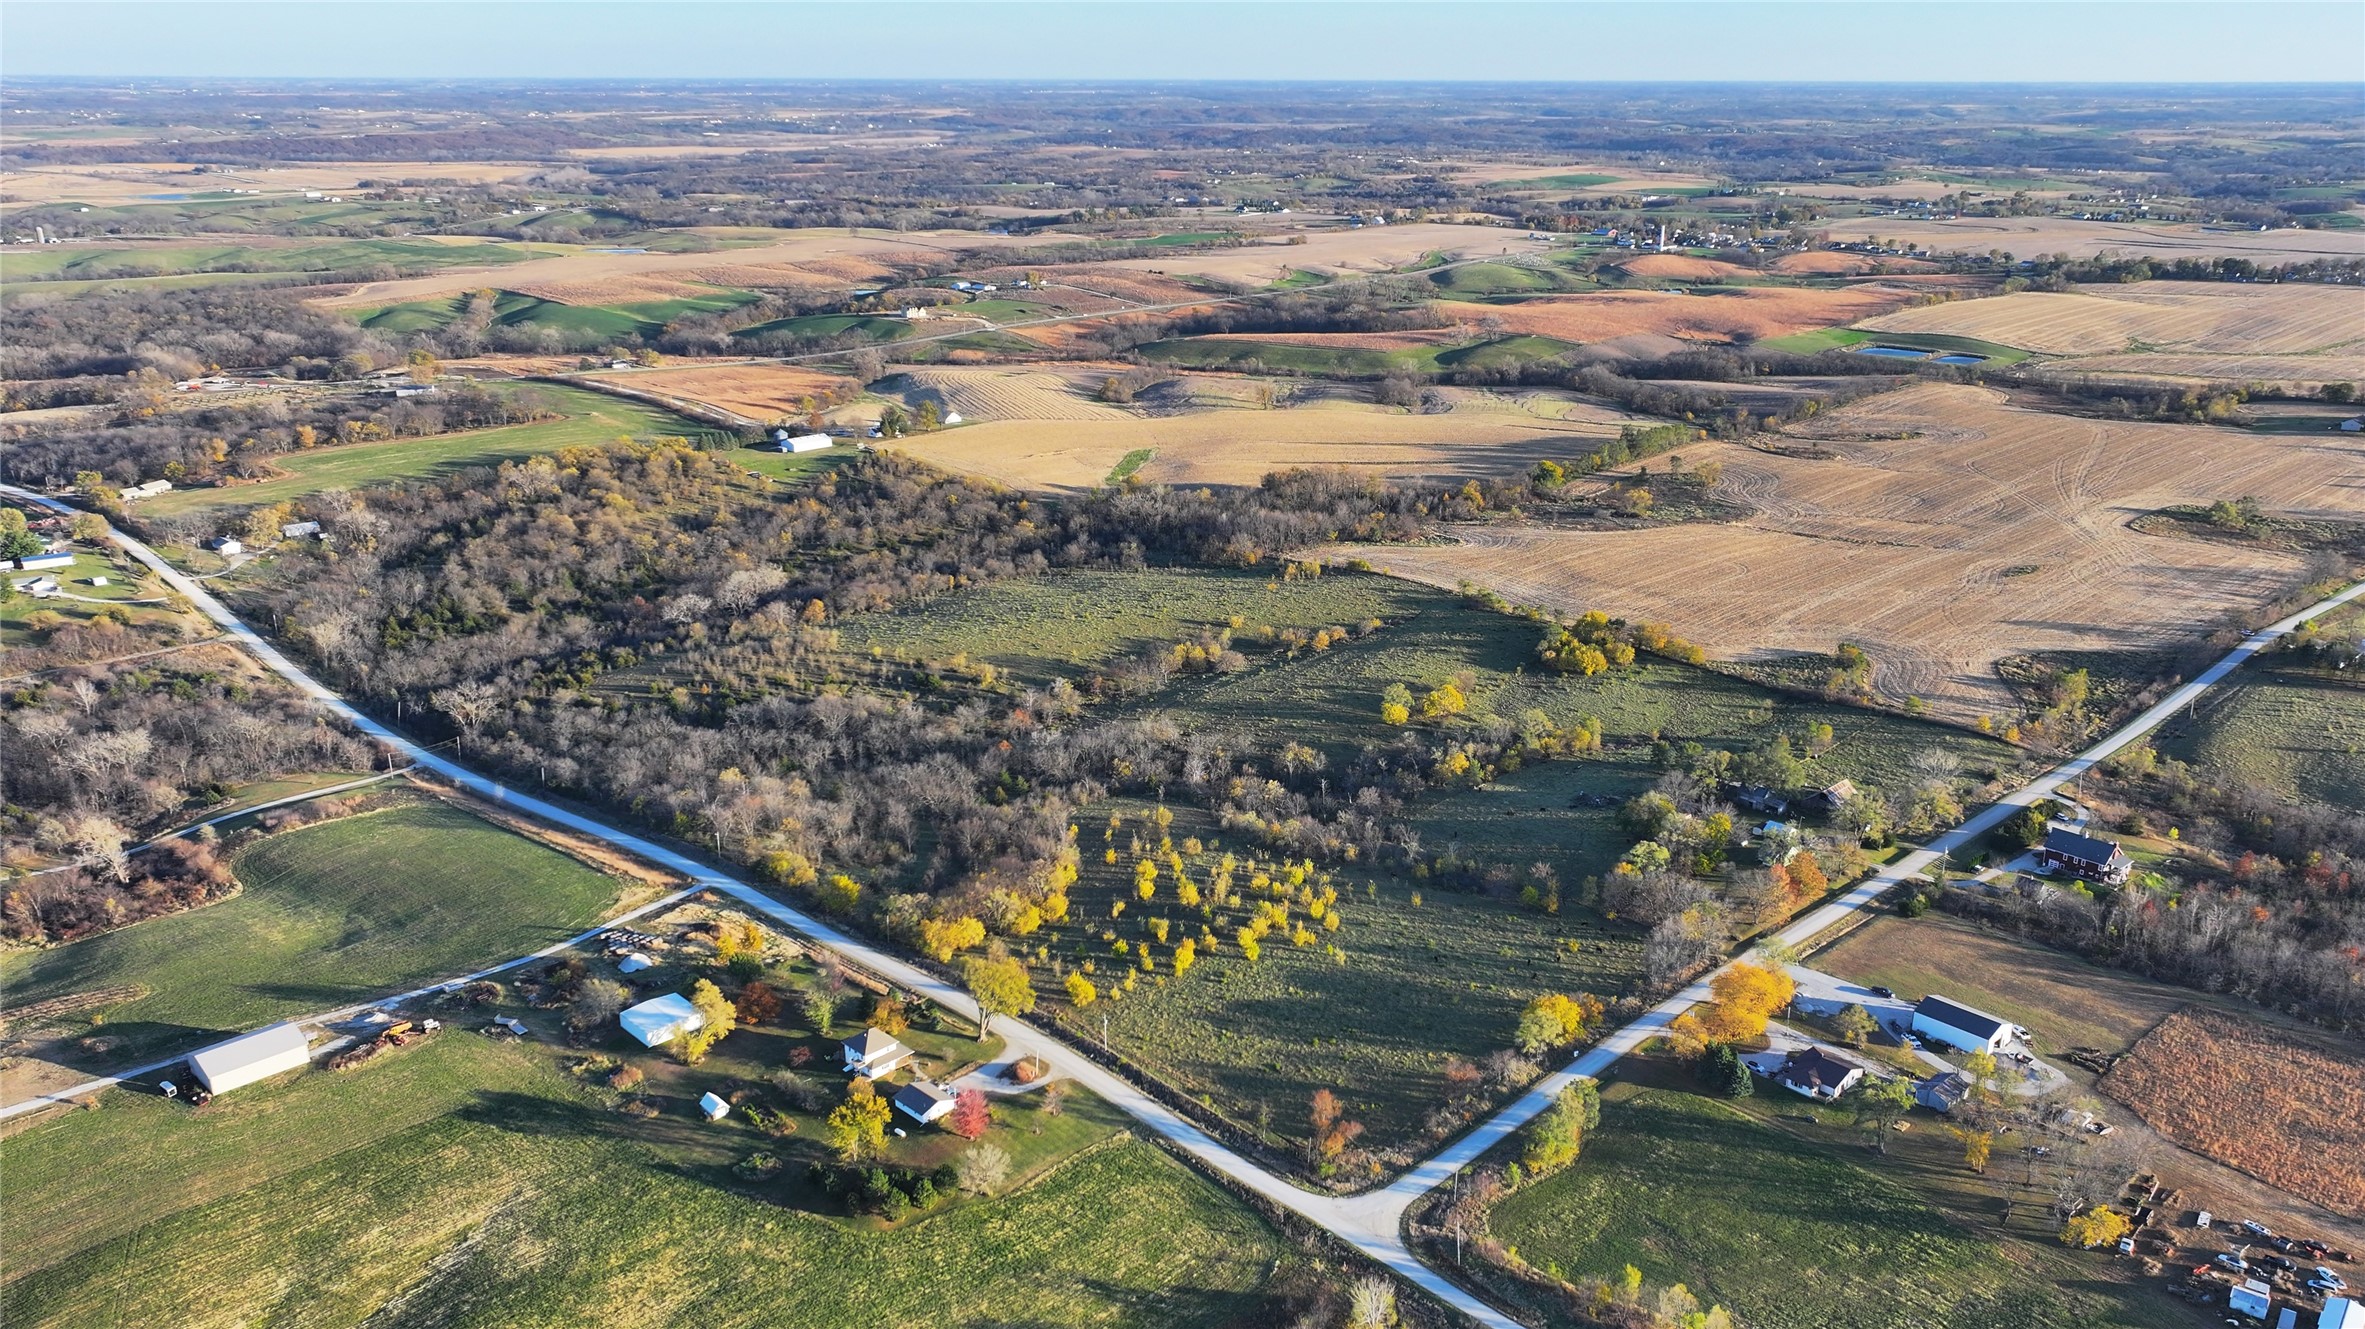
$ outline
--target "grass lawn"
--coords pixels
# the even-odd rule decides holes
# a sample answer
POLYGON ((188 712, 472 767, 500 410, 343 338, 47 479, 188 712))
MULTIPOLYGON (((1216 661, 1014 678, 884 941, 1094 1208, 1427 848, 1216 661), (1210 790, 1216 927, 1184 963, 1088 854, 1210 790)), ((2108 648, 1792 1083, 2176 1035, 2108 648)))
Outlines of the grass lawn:
MULTIPOLYGON (((737 1118, 709 1126, 680 1111, 645 1121, 611 1111, 606 1097, 551 1068, 555 1048, 495 1043, 455 1030, 340 1074, 317 1070, 239 1092, 198 1113, 154 1098, 111 1095, 100 1111, 69 1115, 0 1144, 13 1259, 0 1307, 10 1323, 55 1325, 315 1323, 454 1326, 581 1325, 825 1326, 914 1322, 1145 1325, 1229 1324, 1249 1315, 1281 1244, 1259 1219, 1148 1144, 1113 1137, 1106 1110, 1072 1095, 1064 1158, 1005 1196, 956 1204, 879 1233, 785 1207, 771 1182, 747 1183, 696 1161, 701 1153, 741 1154, 761 1139, 737 1118)), ((987 1138, 1024 1136, 1029 1126, 1010 1123, 987 1138)))
POLYGON ((2223 775, 2262 785, 2285 796, 2345 808, 2365 807, 2365 686, 2343 675, 2276 666, 2271 660, 2248 666, 2225 695, 2215 700, 2197 719, 2176 722, 2154 743, 2162 753, 2223 775))
MULTIPOLYGON (((1967 1184, 1983 1180, 1914 1156, 1874 1157, 1859 1144, 1816 1138, 1828 1129, 1786 1130, 1758 1115, 1784 1106, 1753 1098, 1743 1107, 1678 1091, 1626 1083, 1605 1090, 1602 1124, 1572 1168, 1513 1194, 1493 1210, 1492 1231, 1531 1264, 1573 1277, 1614 1276, 1632 1262, 1653 1286, 1679 1281, 1754 1329, 2149 1329, 2186 1320, 2157 1293, 2111 1281, 2124 1267, 2101 1254, 2071 1254, 2038 1233, 1997 1235, 1994 1204, 1967 1184)), ((1923 1141, 1950 1150, 1951 1140, 1923 1141)))
POLYGON ((582 389, 536 383, 533 390, 566 414, 563 419, 424 437, 351 444, 284 454, 273 460, 281 476, 256 483, 223 488, 184 488, 141 502, 137 511, 154 516, 176 516, 212 510, 242 510, 288 500, 330 488, 356 488, 402 480, 437 478, 467 468, 569 447, 608 443, 621 436, 698 435, 707 428, 661 408, 582 389))
POLYGON ((566 856, 447 805, 424 801, 270 836, 238 852, 232 865, 244 889, 230 900, 47 950, 0 955, 0 981, 11 1007, 108 986, 138 986, 146 995, 92 1011, 93 1031, 115 1040, 103 1063, 121 1065, 202 1045, 222 1033, 355 1002, 521 955, 578 931, 608 913, 619 896, 618 882, 566 856))
POLYGON ((754 473, 787 482, 801 481, 838 466, 848 464, 861 454, 851 443, 843 443, 828 450, 803 453, 786 453, 773 449, 734 448, 724 455, 734 464, 754 473))
POLYGON ((1440 270, 1430 274, 1430 282, 1443 290, 1456 293, 1486 293, 1549 291, 1563 289, 1557 273, 1542 269, 1502 263, 1473 263, 1440 270))

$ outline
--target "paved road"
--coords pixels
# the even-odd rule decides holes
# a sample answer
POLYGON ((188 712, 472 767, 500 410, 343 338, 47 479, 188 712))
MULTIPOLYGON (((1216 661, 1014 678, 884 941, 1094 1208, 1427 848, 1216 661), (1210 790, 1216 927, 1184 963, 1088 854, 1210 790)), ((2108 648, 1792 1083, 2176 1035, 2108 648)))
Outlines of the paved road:
MULTIPOLYGON (((150 840, 124 849, 125 857, 150 851, 163 841, 191 834, 204 828, 278 807, 350 791, 385 781, 406 773, 411 768, 406 767, 334 785, 307 790, 267 801, 239 807, 209 818, 158 833, 150 840)), ((66 863, 26 872, 28 878, 71 869, 81 864, 66 863)))
MULTIPOLYGON (((1351 1198, 1310 1193, 1236 1153, 1179 1115, 1037 1026, 1004 1016, 994 1023, 1014 1054, 1040 1056, 1058 1074, 1075 1080, 1231 1181, 1312 1221, 1489 1329, 1520 1329, 1519 1324, 1413 1256, 1401 1233, 1407 1207, 1541 1113, 1561 1091, 1579 1077, 1597 1077, 1615 1061, 1659 1034, 1685 1009, 1708 998, 1710 975, 1695 982, 1536 1084, 1522 1097, 1388 1186, 1351 1198)), ((724 894, 879 975, 973 1020, 977 1010, 968 995, 905 961, 674 849, 515 790, 430 752, 353 708, 249 628, 200 583, 173 568, 142 543, 118 531, 113 538, 272 669, 331 711, 423 767, 483 797, 615 846, 680 874, 693 884, 671 900, 704 889, 724 894)), ((1870 905, 1899 882, 1924 872, 1944 854, 1978 838, 2017 810, 2045 797, 2165 721, 2255 653, 2317 614, 2365 594, 2364 582, 2250 636, 2225 658, 2105 739, 1779 932, 1782 941, 1799 945, 1870 905)), ((0 493, 61 511, 74 509, 30 491, 0 485, 0 493)), ((152 1066, 65 1092, 68 1098, 162 1068, 152 1066)), ((571 941, 499 967, 511 968, 570 945, 571 941)), ((30 1108, 23 1104, 0 1108, 0 1120, 30 1108)), ((671 899, 634 912, 635 918, 671 899)))

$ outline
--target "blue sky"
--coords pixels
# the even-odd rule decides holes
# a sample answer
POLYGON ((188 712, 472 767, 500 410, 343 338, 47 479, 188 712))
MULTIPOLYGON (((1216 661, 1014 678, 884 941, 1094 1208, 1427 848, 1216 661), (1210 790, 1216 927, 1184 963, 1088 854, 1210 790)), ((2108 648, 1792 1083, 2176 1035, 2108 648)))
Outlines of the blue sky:
POLYGON ((1218 0, 1071 0, 1062 4, 987 0, 736 3, 652 0, 629 3, 319 0, 255 3, 8 0, 0 14, 0 76, 616 78, 864 78, 1716 81, 2365 82, 2365 2, 2175 0, 2051 3, 2046 0, 1887 0, 1881 3, 1691 0, 1626 3, 1466 0, 1231 3, 1218 0))

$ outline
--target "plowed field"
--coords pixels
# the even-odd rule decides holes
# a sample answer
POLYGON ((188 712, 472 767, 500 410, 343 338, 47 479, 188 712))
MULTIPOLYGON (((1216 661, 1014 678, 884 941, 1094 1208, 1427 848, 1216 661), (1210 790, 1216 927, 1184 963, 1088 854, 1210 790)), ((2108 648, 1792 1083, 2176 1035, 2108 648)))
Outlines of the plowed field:
POLYGON ((907 372, 913 386, 939 395, 952 410, 973 421, 1083 421, 1128 420, 1134 417, 1121 407, 1092 399, 1102 378, 1126 371, 1126 365, 1084 366, 1030 366, 1022 368, 916 368, 907 372))
POLYGON ((2365 516, 2365 439, 2347 435, 2254 435, 2198 426, 2103 423, 2010 408, 1990 389, 1929 383, 1865 402, 1826 418, 1832 459, 1775 456, 1735 447, 1685 449, 1687 459, 1725 463, 1719 494, 1760 510, 1740 523, 1584 533, 1514 523, 1454 531, 1458 544, 1357 551, 1397 574, 1449 587, 1467 578, 1521 602, 1663 620, 1723 659, 1830 649, 1840 638, 1863 643, 1877 663, 1874 687, 1892 700, 1917 695, 1953 719, 2005 713, 2012 701, 1993 673, 2000 657, 2033 650, 2139 649, 2186 641, 2230 612, 2272 599, 2302 573, 2296 556, 2134 533, 2127 523, 2158 507, 2250 493, 2274 509, 2353 519, 2365 516), (1894 441, 1846 441, 1900 433, 1894 441))
POLYGON ((739 364, 588 375, 641 390, 712 405, 762 422, 797 413, 804 398, 822 399, 852 387, 851 379, 787 365, 739 364))
POLYGON ((2136 354, 2083 357, 2060 367, 2079 373, 2242 383, 2260 381, 2312 390, 2327 382, 2365 383, 2365 353, 2336 352, 2313 355, 2173 354, 2136 354))
POLYGON ((2264 263, 2304 262, 2322 258, 2365 258, 2365 231, 2286 229, 2266 232, 2205 229, 2196 225, 2157 225, 2085 221, 2055 217, 1990 219, 1970 218, 1947 221, 1882 217, 1834 221, 1820 227, 1834 240, 1855 242, 1875 237, 1942 252, 1983 253, 1996 248, 2021 258, 2064 253, 2076 258, 2093 257, 2107 251, 2125 255, 2155 255, 2167 257, 2245 257, 2264 263))
POLYGON ((1861 321, 1861 326, 1878 331, 1959 335, 2056 355, 2085 355, 2127 351, 2184 351, 2268 355, 2309 353, 2344 343, 2365 344, 2365 289, 2297 283, 2268 285, 2159 281, 2120 286, 2091 286, 2069 293, 2029 292, 1908 309, 1861 321))
POLYGON ((1928 270, 1936 266, 1925 261, 1898 257, 1877 257, 1834 251, 1805 251, 1782 255, 1770 265, 1773 271, 1788 275, 1849 275, 1872 272, 1907 272, 1928 270))

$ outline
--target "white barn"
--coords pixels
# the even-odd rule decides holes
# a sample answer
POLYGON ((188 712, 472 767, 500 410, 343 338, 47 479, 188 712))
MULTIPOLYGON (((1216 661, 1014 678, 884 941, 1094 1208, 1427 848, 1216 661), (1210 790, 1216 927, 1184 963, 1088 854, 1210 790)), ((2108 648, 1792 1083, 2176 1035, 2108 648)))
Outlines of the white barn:
POLYGON ((309 1058, 308 1037, 299 1026, 283 1022, 201 1050, 187 1058, 193 1077, 210 1093, 219 1094, 307 1065, 309 1058))
POLYGON ((1999 1051, 2012 1038, 2013 1026, 1999 1018, 1938 996, 1927 996, 1916 1006, 1912 1023, 1913 1033, 1925 1041, 1968 1052, 1981 1051, 1992 1053, 1999 1051))
POLYGON ((701 1028, 705 1018, 688 999, 678 994, 668 994, 623 1010, 618 1017, 623 1028, 645 1047, 658 1047, 680 1035, 701 1028))

